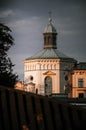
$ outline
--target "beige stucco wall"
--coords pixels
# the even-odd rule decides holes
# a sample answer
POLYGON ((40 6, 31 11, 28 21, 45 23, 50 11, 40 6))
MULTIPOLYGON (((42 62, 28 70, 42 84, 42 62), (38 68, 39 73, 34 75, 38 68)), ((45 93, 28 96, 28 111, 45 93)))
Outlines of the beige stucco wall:
POLYGON ((71 68, 74 64, 74 62, 70 61, 66 60, 68 61, 64 60, 60 62, 60 92, 63 93, 64 93, 65 89, 64 88, 67 83, 68 82, 69 82, 70 85, 71 83, 71 76, 70 78, 71 72, 71 68), (68 75, 68 81, 67 81, 65 80, 65 76, 68 75))
POLYGON ((72 76, 72 97, 74 97, 74 98, 79 96, 80 93, 83 93, 85 98, 86 96, 86 70, 74 70, 74 74, 72 76), (81 88, 78 87, 78 79, 81 79, 79 78, 83 79, 83 87, 81 88))
POLYGON ((60 92, 59 83, 59 60, 55 60, 51 59, 47 60, 44 59, 40 60, 33 60, 25 61, 24 64, 24 81, 26 82, 30 82, 30 78, 28 77, 33 76, 33 83, 34 83, 37 85, 34 87, 38 88, 39 93, 44 93, 44 80, 46 76, 50 76, 52 79, 52 91, 53 93, 57 93, 60 92), (50 73, 45 73, 49 71, 50 71, 52 72, 50 73))
POLYGON ((44 89, 45 91, 44 85, 44 81, 46 76, 50 76, 52 79, 52 93, 63 93, 65 92, 64 89, 65 82, 64 77, 65 68, 69 67, 67 68, 71 67, 71 63, 66 61, 62 61, 59 59, 36 59, 34 60, 28 60, 24 61, 24 82, 27 83, 31 82, 30 78, 32 75, 33 79, 33 83, 35 83, 35 90, 36 88, 38 89, 38 93, 40 94, 44 94, 44 89))

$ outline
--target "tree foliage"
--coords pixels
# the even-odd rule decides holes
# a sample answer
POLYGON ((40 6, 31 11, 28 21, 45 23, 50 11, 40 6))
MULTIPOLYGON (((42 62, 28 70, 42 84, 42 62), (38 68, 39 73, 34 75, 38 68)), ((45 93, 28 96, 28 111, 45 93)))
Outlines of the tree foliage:
POLYGON ((14 74, 13 71, 13 66, 14 66, 11 61, 12 60, 8 57, 8 53, 7 55, 9 49, 14 45, 14 40, 12 36, 11 35, 11 29, 7 26, 1 23, 0 24, 0 85, 9 86, 9 87, 13 87, 15 83, 18 79, 18 75, 14 74))

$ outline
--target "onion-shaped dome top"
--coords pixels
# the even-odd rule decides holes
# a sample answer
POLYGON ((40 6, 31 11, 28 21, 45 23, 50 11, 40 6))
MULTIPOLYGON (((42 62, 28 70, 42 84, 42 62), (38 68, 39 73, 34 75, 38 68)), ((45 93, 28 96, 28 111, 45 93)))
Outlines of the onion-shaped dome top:
POLYGON ((44 32, 45 33, 57 33, 56 29, 55 28, 52 23, 52 19, 50 18, 49 17, 49 22, 47 26, 45 27, 44 32))

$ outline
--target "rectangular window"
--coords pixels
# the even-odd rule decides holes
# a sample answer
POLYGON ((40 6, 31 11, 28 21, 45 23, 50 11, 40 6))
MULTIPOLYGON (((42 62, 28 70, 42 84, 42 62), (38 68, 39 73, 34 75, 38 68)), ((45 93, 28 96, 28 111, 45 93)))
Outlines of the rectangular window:
POLYGON ((79 79, 78 80, 78 87, 81 88, 83 87, 83 79, 81 78, 79 79))

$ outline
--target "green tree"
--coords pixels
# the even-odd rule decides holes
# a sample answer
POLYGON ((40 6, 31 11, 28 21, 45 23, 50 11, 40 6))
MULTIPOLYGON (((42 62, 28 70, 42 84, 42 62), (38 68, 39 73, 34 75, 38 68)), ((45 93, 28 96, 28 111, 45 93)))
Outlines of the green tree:
POLYGON ((15 83, 18 79, 18 75, 13 73, 13 66, 14 66, 11 61, 12 60, 8 57, 8 53, 7 55, 9 49, 14 45, 14 40, 10 33, 11 33, 11 29, 7 26, 1 23, 0 24, 0 85, 8 86, 9 87, 13 87, 15 83))

